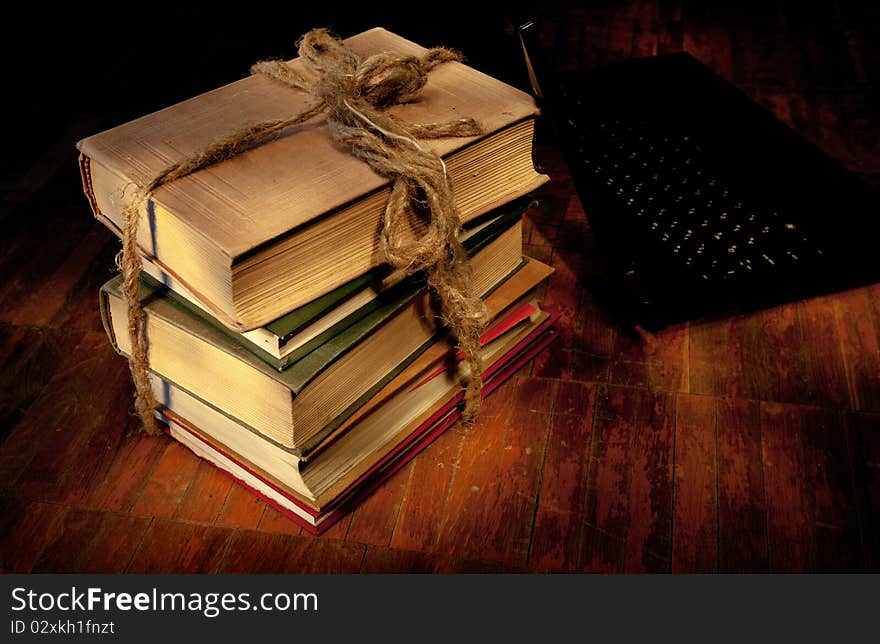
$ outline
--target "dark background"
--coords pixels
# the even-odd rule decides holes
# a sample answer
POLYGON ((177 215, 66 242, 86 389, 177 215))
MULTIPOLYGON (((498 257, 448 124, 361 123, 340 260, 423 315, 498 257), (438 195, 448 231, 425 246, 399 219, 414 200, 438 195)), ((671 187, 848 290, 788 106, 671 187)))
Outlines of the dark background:
MULTIPOLYGON (((17 175, 50 146, 67 137, 70 142, 247 75, 251 63, 266 58, 293 58, 297 38, 311 27, 326 26, 343 37, 380 25, 425 45, 441 44, 462 50, 470 65, 522 88, 527 88, 522 62, 506 27, 534 18, 539 25, 541 49, 538 53, 553 71, 581 69, 655 52, 639 51, 638 40, 686 19, 712 28, 730 26, 733 33, 748 32, 748 40, 727 43, 734 57, 732 70, 719 69, 716 60, 702 60, 742 88, 765 80, 813 89, 859 88, 868 107, 877 107, 878 52, 873 36, 880 28, 878 3, 838 2, 670 2, 506 3, 446 2, 438 4, 376 4, 351 11, 321 3, 232 4, 233 9, 220 9, 210 4, 183 7, 168 3, 100 7, 87 3, 72 3, 50 10, 36 3, 25 3, 8 11, 1 45, 5 93, 2 106, 7 124, 0 174, 17 175), (611 32, 630 22, 636 27, 631 39, 615 40, 611 32), (787 61, 798 76, 778 77, 785 57, 794 54, 801 60, 787 61), (784 38, 798 50, 784 53, 773 46, 784 38), (639 20, 640 4, 651 9, 653 20, 639 20), (75 127, 76 115, 83 115, 82 128, 75 127)), ((681 26, 672 28, 658 44, 657 52, 685 49, 681 26)), ((711 42, 702 42, 707 52, 712 52, 711 42)))
POLYGON ((3 102, 11 125, 6 134, 6 146, 16 152, 6 157, 6 164, 38 152, 45 143, 55 141, 71 113, 105 113, 109 127, 246 76, 252 63, 267 58, 295 58, 297 39, 312 27, 328 27, 343 38, 379 25, 426 45, 445 45, 465 52, 470 63, 483 71, 513 81, 520 72, 518 62, 509 55, 510 40, 504 34, 504 17, 529 14, 514 2, 501 11, 478 3, 442 3, 426 14, 418 3, 394 9, 383 3, 367 11, 351 12, 338 8, 306 7, 300 2, 252 4, 240 2, 227 11, 214 6, 190 7, 156 4, 140 5, 142 13, 120 2, 112 10, 85 3, 70 3, 52 12, 36 5, 18 8, 19 16, 7 23, 3 51, 6 97, 3 102))

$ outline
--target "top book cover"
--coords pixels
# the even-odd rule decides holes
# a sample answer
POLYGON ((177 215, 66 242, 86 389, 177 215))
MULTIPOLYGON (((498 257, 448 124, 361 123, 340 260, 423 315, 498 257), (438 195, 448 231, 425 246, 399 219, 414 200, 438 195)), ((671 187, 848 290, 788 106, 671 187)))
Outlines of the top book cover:
MULTIPOLYGON (((142 253, 188 287, 212 313, 229 326, 243 332, 262 325, 384 262, 379 246, 381 219, 391 183, 332 142, 323 114, 302 125, 291 127, 276 139, 158 189, 142 211, 137 241, 142 253)), ((82 140, 78 145, 85 191, 96 217, 121 236, 123 210, 137 191, 170 164, 194 154, 221 137, 258 122, 286 118, 311 108, 316 100, 313 96, 254 75, 82 140)), ((445 159, 463 223, 539 187, 548 177, 536 172, 531 159, 533 129, 537 108, 530 95, 459 62, 441 63, 429 73, 426 86, 414 102, 389 107, 391 114, 408 123, 429 123, 470 116, 483 127, 484 135, 421 141, 445 159)), ((343 41, 360 57, 388 51, 419 57, 426 49, 384 29, 374 28, 343 41)), ((289 65, 302 67, 297 59, 289 65)))

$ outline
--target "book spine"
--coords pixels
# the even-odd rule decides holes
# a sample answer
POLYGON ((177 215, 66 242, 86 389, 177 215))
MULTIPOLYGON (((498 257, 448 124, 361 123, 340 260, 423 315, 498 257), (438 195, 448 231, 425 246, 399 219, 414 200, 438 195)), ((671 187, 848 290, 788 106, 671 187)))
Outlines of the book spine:
POLYGON ((91 161, 89 157, 81 153, 79 156, 79 167, 84 193, 90 205, 94 216, 98 218, 99 212, 92 183, 91 176, 90 165, 91 161))
POLYGON ((114 350, 121 355, 124 355, 120 349, 113 329, 109 303, 109 294, 102 288, 99 292, 99 307, 102 324, 107 335, 114 350))

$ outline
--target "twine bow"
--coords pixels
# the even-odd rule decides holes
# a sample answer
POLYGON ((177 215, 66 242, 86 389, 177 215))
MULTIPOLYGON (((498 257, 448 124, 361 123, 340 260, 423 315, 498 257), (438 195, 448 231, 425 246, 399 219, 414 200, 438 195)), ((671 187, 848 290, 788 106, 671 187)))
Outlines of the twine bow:
POLYGON ((128 329, 131 340, 130 368, 137 393, 136 409, 149 433, 158 432, 152 413, 157 404, 149 383, 144 314, 139 297, 139 274, 142 267, 136 244, 140 209, 158 188, 208 166, 234 156, 274 138, 285 129, 326 113, 331 138, 378 173, 393 182, 384 214, 381 244, 387 262, 410 273, 426 270, 428 284, 438 302, 443 323, 448 326, 469 367, 464 399, 463 419, 472 421, 480 408, 483 368, 479 357, 480 335, 489 317, 485 305, 472 288, 473 279, 467 255, 457 237, 461 226, 445 164, 437 154, 416 140, 481 135, 481 127, 470 117, 426 125, 406 123, 384 111, 386 107, 414 100, 426 84, 428 71, 442 62, 461 60, 458 53, 445 48, 431 48, 421 58, 384 52, 362 59, 322 28, 308 32, 299 42, 298 52, 307 72, 304 76, 282 61, 257 62, 250 71, 292 88, 303 90, 319 100, 313 107, 290 118, 255 124, 218 140, 200 152, 169 166, 139 191, 124 212, 123 248, 120 263, 128 309, 128 329), (419 235, 413 240, 412 228, 418 228, 419 235))

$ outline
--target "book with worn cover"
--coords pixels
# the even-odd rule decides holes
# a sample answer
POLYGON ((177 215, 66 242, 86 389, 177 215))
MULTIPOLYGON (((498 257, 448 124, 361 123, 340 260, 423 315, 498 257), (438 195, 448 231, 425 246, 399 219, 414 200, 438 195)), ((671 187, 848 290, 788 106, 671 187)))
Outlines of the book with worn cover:
MULTIPOLYGON (((143 283, 140 297, 146 314, 150 369, 287 447, 305 451, 326 436, 430 345, 440 328, 425 291, 391 304, 397 310, 376 328, 371 317, 386 315, 381 309, 358 322, 287 369, 278 372, 221 330, 163 296, 160 289, 151 289, 143 283)), ((512 292, 535 279, 535 273, 522 266, 520 223, 476 254, 473 260, 478 293, 492 292, 485 300, 490 313, 497 313, 509 303, 512 292)), ((120 293, 121 280, 118 276, 103 286, 100 298, 109 336, 117 350, 126 355, 129 350, 126 304, 120 293)))
MULTIPOLYGON (((432 347, 401 372, 332 435, 307 454, 301 455, 250 429, 190 393, 155 375, 151 376, 154 393, 162 406, 171 410, 202 430, 212 440, 231 449, 262 469, 284 481, 308 503, 312 503, 375 447, 390 436, 389 427, 406 416, 419 413, 426 404, 431 404, 444 373, 452 377, 454 365, 444 351, 435 351, 444 342, 438 338, 432 347), (395 422, 360 422, 375 414, 380 407, 391 404, 393 398, 395 422), (360 434, 357 438, 342 438, 350 430, 360 434)), ((517 344, 548 317, 538 306, 531 291, 501 314, 481 338, 481 358, 487 370, 509 349, 517 344)), ((468 366, 457 365, 454 369, 464 372, 468 366)), ((450 381, 443 389, 453 386, 450 381)))
MULTIPOLYGON (((138 240, 141 253, 199 300, 199 304, 224 324, 243 332, 258 328, 371 270, 384 261, 379 244, 380 224, 390 187, 388 181, 332 143, 323 115, 303 125, 290 128, 277 139, 160 188, 142 209, 138 240)), ((96 217, 120 235, 123 210, 136 191, 170 164, 194 154, 222 136, 258 122, 288 117, 311 107, 316 99, 303 92, 284 87, 258 76, 252 76, 85 139, 78 144, 84 189, 96 217)), ((461 63, 452 62, 433 68, 417 101, 388 108, 394 116, 411 123, 437 122, 464 116, 474 117, 485 129, 484 136, 437 139, 423 142, 443 157, 454 187, 456 204, 465 223, 535 189, 548 179, 535 171, 531 156, 536 103, 526 94, 461 63)), ((345 40, 361 57, 386 50, 419 56, 426 49, 379 27, 345 40)))
MULTIPOLYGON (((156 415, 169 426, 169 433, 197 455, 213 464, 310 532, 321 534, 415 456, 459 418, 462 393, 460 382, 464 366, 448 367, 439 374, 432 373, 432 361, 420 359, 385 389, 377 404, 353 422, 351 428, 307 461, 296 461, 283 452, 276 454, 262 452, 246 439, 247 430, 236 426, 227 418, 169 383, 156 380, 155 389, 165 405, 156 415)), ((489 395, 556 338, 550 326, 556 316, 540 309, 534 302, 524 301, 529 313, 523 320, 482 348, 485 365, 483 397, 489 395)))
MULTIPOLYGON (((374 329, 397 309, 390 305, 394 300, 405 301, 426 287, 423 274, 406 277, 402 270, 392 270, 390 266, 382 265, 261 328, 243 334, 227 328, 227 333, 256 355, 277 369, 282 370, 302 359, 365 317, 370 316, 374 329)), ((521 198, 493 212, 486 221, 465 232, 462 238, 463 246, 471 257, 517 224, 526 210, 536 202, 528 198, 521 198)), ((170 277, 153 264, 145 260, 145 280, 149 286, 159 286, 150 280, 155 280, 170 289, 164 295, 219 328, 225 328, 219 321, 199 306, 196 299, 170 277)))

